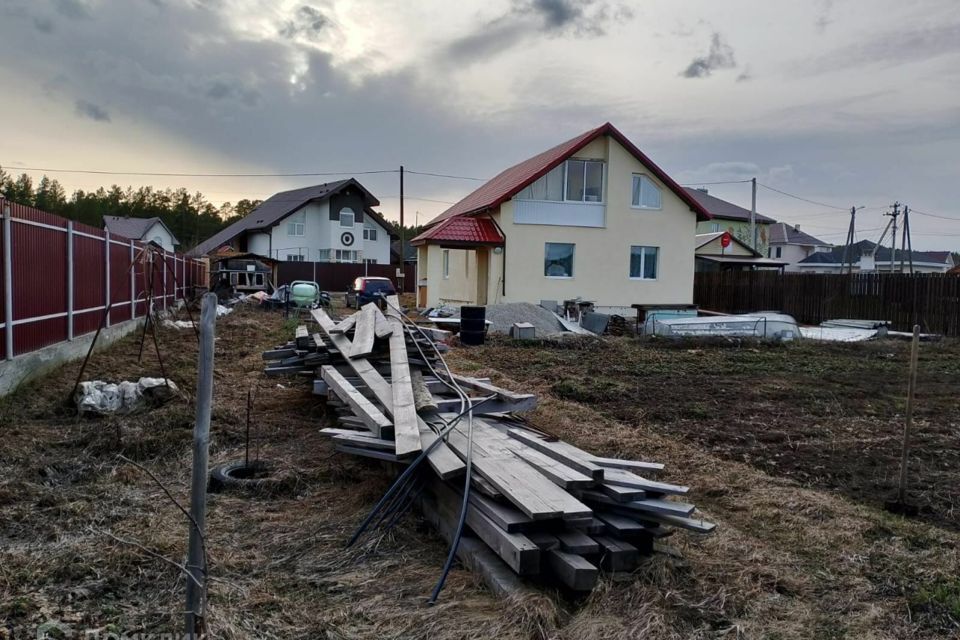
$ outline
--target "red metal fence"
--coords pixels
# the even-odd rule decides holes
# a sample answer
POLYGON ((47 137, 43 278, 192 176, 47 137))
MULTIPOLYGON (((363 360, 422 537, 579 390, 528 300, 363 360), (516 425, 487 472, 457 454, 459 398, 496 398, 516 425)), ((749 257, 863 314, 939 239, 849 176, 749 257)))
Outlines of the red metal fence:
MULTIPOLYGON (((351 263, 305 262, 290 261, 278 263, 277 284, 278 286, 298 280, 316 281, 323 291, 344 292, 351 286, 355 278, 363 276, 391 278, 399 292, 401 285, 400 280, 397 276, 397 265, 351 263)), ((416 273, 416 264, 407 264, 404 268, 403 288, 408 292, 414 292, 416 273)))
POLYGON ((200 261, 164 251, 155 254, 142 252, 144 243, 110 235, 104 230, 68 220, 46 212, 0 199, 2 222, 0 229, 0 359, 7 359, 96 331, 103 320, 104 310, 108 308, 107 326, 144 316, 146 312, 146 289, 153 275, 155 306, 163 308, 184 297, 195 285, 207 286, 206 266, 200 261))

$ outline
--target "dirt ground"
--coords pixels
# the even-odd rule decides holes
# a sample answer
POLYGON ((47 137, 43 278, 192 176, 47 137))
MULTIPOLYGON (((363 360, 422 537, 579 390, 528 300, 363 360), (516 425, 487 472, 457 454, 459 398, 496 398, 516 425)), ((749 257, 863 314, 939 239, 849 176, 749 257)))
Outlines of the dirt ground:
MULTIPOLYGON (((956 516, 941 507, 956 497, 956 408, 948 401, 951 359, 924 348, 921 370, 920 430, 938 434, 937 441, 920 440, 922 494, 930 507, 921 521, 907 521, 876 508, 896 470, 884 461, 875 473, 885 482, 872 495, 860 459, 892 438, 902 396, 903 346, 828 347, 833 356, 791 349, 660 348, 624 340, 582 343, 576 349, 499 344, 450 354, 457 369, 491 375, 508 386, 540 392, 543 401, 530 420, 598 453, 661 461, 669 465, 663 478, 692 485, 692 500, 720 527, 709 537, 679 533, 668 541, 679 557, 660 554, 627 578, 607 579, 586 600, 538 590, 501 603, 469 571, 455 569, 438 606, 424 606, 447 551, 435 533, 411 513, 395 528, 347 551, 342 544, 388 484, 380 466, 337 455, 318 431, 327 421, 323 404, 309 393, 308 380, 262 378, 260 351, 291 338, 293 325, 277 316, 246 308, 219 320, 211 456, 214 464, 243 458, 247 391, 253 392, 253 451, 276 464, 281 480, 272 492, 256 495, 210 494, 207 541, 211 566, 209 626, 213 638, 245 638, 918 638, 960 637, 960 560, 956 516), (806 450, 822 442, 833 451, 822 463, 806 450), (855 492, 835 489, 853 481, 863 486, 855 492), (760 437, 764 431, 785 433, 778 441, 760 437), (866 371, 889 372, 889 385, 866 371), (736 394, 736 409, 724 396, 736 394)), ((71 364, 0 401, 0 636, 36 638, 35 626, 53 620, 109 637, 178 632, 182 625, 184 578, 176 566, 186 553, 186 520, 147 473, 117 456, 123 455, 147 468, 184 504, 189 492, 196 340, 189 331, 163 330, 160 350, 184 397, 140 417, 78 419, 63 404, 79 365, 71 364)), ((88 379, 122 380, 160 373, 149 351, 138 365, 134 335, 93 357, 88 379)))

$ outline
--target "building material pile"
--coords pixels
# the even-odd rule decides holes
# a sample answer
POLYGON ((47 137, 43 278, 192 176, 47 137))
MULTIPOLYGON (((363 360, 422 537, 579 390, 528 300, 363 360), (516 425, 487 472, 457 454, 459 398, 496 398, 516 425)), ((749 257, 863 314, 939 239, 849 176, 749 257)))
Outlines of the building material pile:
POLYGON ((338 323, 320 308, 311 313, 320 330, 311 334, 301 326, 294 341, 264 354, 267 374, 319 374, 313 386, 338 413, 338 427, 324 429, 338 452, 395 463, 401 476, 364 524, 391 525, 409 504, 415 504, 451 545, 463 528, 456 554, 464 564, 480 574, 496 593, 506 594, 521 586, 519 576, 583 592, 595 587, 600 569, 613 572, 631 571, 660 545, 654 543, 679 528, 706 534, 715 526, 692 516, 695 506, 679 499, 689 488, 652 479, 663 468, 662 464, 599 457, 527 426, 516 414, 534 409, 537 397, 498 388, 488 380, 455 375, 447 369, 429 332, 418 331, 402 314, 395 296, 386 299, 386 314, 372 303, 338 323))

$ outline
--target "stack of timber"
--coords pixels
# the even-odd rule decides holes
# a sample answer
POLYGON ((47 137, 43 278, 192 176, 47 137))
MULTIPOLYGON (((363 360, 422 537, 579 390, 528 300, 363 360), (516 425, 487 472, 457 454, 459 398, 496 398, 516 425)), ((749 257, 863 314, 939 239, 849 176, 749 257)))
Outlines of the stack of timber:
POLYGON ((267 375, 287 374, 316 376, 312 389, 337 411, 338 427, 322 429, 338 452, 385 461, 400 471, 424 453, 426 462, 417 468, 417 488, 408 498, 449 543, 454 537, 463 502, 467 460, 472 468, 465 532, 458 548, 458 559, 481 575, 494 592, 506 595, 522 587, 521 578, 587 592, 596 585, 600 571, 630 572, 661 546, 658 541, 679 529, 708 534, 716 526, 694 516, 695 506, 682 500, 689 487, 654 480, 663 464, 601 457, 529 427, 518 414, 536 408, 536 396, 502 389, 488 380, 449 373, 438 356, 446 347, 434 344, 435 330, 418 331, 400 313, 397 297, 387 298, 386 313, 372 303, 338 323, 320 308, 311 313, 320 330, 313 333, 300 326, 293 342, 264 353, 267 375), (464 391, 473 406, 472 414, 459 416, 464 412, 464 391))

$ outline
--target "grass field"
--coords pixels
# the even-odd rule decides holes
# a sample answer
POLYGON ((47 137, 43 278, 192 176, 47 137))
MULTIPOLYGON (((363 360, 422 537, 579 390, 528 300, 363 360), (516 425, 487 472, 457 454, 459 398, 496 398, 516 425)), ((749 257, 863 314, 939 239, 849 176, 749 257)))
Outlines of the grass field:
MULTIPOLYGON (((278 316, 243 309, 219 321, 211 454, 214 464, 243 457, 246 393, 254 390, 254 451, 277 464, 282 481, 267 495, 211 494, 207 536, 211 564, 209 627, 216 638, 702 638, 960 638, 960 536, 957 532, 957 408, 950 398, 959 350, 954 343, 923 347, 918 408, 917 501, 925 507, 921 519, 909 522, 876 508, 892 490, 904 385, 906 347, 897 343, 819 347, 661 346, 620 339, 553 345, 496 343, 479 349, 454 349, 449 361, 461 371, 490 375, 506 386, 539 392, 543 402, 529 420, 597 453, 658 460, 668 465, 664 478, 691 485, 693 501, 720 527, 708 538, 679 533, 668 540, 677 555, 658 555, 627 580, 606 578, 586 600, 538 590, 504 603, 493 598, 471 572, 455 569, 439 606, 424 606, 446 551, 436 535, 412 514, 393 530, 346 551, 342 543, 388 484, 381 467, 340 456, 316 432, 327 423, 324 404, 310 395, 307 380, 261 378, 261 351, 292 337, 292 325, 278 316)), ((186 550, 187 523, 153 480, 118 454, 149 468, 181 502, 188 495, 196 341, 191 332, 162 331, 161 352, 184 397, 142 416, 79 420, 62 404, 79 365, 70 365, 0 401, 0 637, 35 637, 35 626, 49 620, 116 634, 173 633, 181 629, 184 581, 177 567, 186 550)), ((159 373, 154 358, 136 363, 137 341, 133 336, 94 356, 89 378, 120 380, 159 373)))

